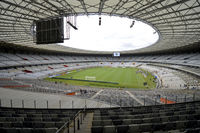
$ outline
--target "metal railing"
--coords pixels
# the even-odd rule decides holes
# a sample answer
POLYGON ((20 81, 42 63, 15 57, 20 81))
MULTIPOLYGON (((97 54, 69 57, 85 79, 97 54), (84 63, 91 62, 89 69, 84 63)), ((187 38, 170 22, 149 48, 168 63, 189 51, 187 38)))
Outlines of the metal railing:
POLYGON ((55 132, 58 133, 65 133, 63 132, 67 133, 70 133, 70 131, 72 132, 74 133, 78 130, 80 130, 80 126, 83 122, 84 119, 86 115, 86 111, 85 108, 82 110, 81 110, 75 114, 75 115, 72 120, 68 121, 60 128, 55 132), (70 129, 70 124, 73 124, 73 128, 72 126, 73 130, 72 131, 70 129))
POLYGON ((0 98, 0 107, 19 108, 32 108, 37 109, 41 108, 52 109, 54 108, 59 109, 73 109, 94 108, 102 108, 123 107, 127 107, 144 106, 157 105, 164 104, 168 104, 186 102, 199 101, 200 99, 199 95, 195 95, 195 93, 192 95, 186 95, 188 94, 182 95, 164 96, 150 96, 146 95, 142 96, 136 96, 135 99, 128 97, 113 97, 109 96, 97 99, 77 99, 69 100, 49 99, 48 100, 42 99, 18 99, 0 98))
POLYGON ((31 99, 16 99, 0 98, 0 107, 18 108, 31 108, 38 109, 40 108, 45 109, 43 108, 50 109, 75 109, 73 108, 81 109, 85 108, 90 107, 90 105, 87 99, 75 100, 56 100, 52 99, 48 100, 38 99, 39 100, 31 99))

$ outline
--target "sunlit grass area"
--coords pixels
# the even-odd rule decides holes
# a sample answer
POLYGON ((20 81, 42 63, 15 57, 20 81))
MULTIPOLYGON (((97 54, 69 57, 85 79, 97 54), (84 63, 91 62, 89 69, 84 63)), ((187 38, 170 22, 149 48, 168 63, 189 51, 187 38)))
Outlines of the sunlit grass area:
POLYGON ((141 69, 130 67, 122 68, 124 67, 94 67, 96 68, 91 68, 75 70, 66 72, 54 77, 48 78, 46 78, 47 80, 57 82, 63 82, 67 84, 74 85, 94 86, 103 87, 125 88, 140 88, 142 89, 155 88, 156 84, 154 81, 155 80, 151 73, 141 69))

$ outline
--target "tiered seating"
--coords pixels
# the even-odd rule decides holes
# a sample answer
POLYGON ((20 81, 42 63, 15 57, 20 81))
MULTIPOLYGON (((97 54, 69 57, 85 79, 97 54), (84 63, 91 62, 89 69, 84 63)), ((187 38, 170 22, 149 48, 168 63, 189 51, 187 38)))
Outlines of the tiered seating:
POLYGON ((67 63, 70 63, 66 65, 69 66, 71 65, 69 64, 73 64, 73 69, 83 67, 87 67, 91 65, 94 65, 94 60, 97 64, 95 65, 101 65, 100 62, 104 62, 103 65, 111 65, 111 61, 112 62, 112 66, 119 66, 121 61, 140 61, 156 63, 164 63, 174 65, 194 67, 197 67, 189 71, 190 73, 194 73, 200 75, 199 72, 200 62, 199 58, 200 54, 199 53, 172 55, 160 55, 146 56, 122 57, 118 58, 106 57, 92 57, 76 56, 46 55, 23 54, 22 54, 0 53, 0 68, 4 68, 4 69, 9 67, 10 69, 29 66, 33 70, 22 70, 22 72, 18 72, 11 74, 7 74, 3 73, 3 77, 10 76, 14 76, 19 75, 16 77, 25 78, 29 78, 33 77, 38 78, 45 76, 54 72, 56 72, 64 70, 65 66, 63 66, 67 63), (57 65, 62 63, 62 67, 49 71, 49 67, 52 67, 49 65, 57 65), (39 66, 46 65, 42 68, 43 67, 38 67, 35 65, 41 65, 39 66), (32 72, 32 74, 28 73, 27 75, 27 71, 32 72), (39 69, 37 71, 35 67, 39 69))
POLYGON ((36 132, 45 133, 54 133, 67 122, 74 117, 74 116, 77 112, 77 110, 64 110, 40 109, 36 110, 32 109, 18 109, 4 108, 0 108, 0 132, 3 133, 11 132, 13 133, 17 133, 21 132, 26 133, 36 132))
POLYGON ((157 93, 156 95, 154 91, 130 91, 130 93, 134 95, 139 101, 142 101, 140 102, 144 104, 141 105, 155 105, 156 103, 156 105, 160 104, 160 98, 158 98, 157 93))
POLYGON ((112 89, 109 89, 101 91, 101 93, 96 96, 95 99, 105 102, 109 104, 117 105, 118 106, 123 106, 121 107, 126 106, 124 107, 130 106, 128 107, 140 105, 139 103, 129 96, 129 94, 124 91, 120 90, 112 89))
POLYGON ((29 54, 31 55, 23 54, 16 54, 4 53, 0 53, 0 59, 1 63, 0 66, 6 66, 4 65, 11 66, 29 65, 44 64, 61 63, 65 62, 66 63, 79 62, 98 61, 96 62, 103 61, 139 61, 152 62, 163 63, 174 64, 183 65, 200 67, 199 60, 200 54, 198 53, 186 54, 172 55, 174 54, 166 55, 141 56, 127 57, 114 58, 110 57, 97 57, 71 56, 67 56, 55 55, 57 56, 49 55, 37 55, 29 54))
POLYGON ((134 90, 129 92, 134 95, 136 98, 145 103, 145 105, 155 105, 164 104, 168 101, 171 101, 171 103, 189 102, 190 102, 194 100, 200 100, 199 97, 198 91, 193 90, 189 91, 188 90, 184 90, 178 89, 180 90, 174 89, 166 89, 162 90, 155 90, 145 91, 137 90, 139 91, 134 90), (145 98, 145 101, 144 100, 145 98))
POLYGON ((138 61, 152 62, 157 63, 162 63, 173 64, 182 65, 189 66, 200 67, 200 62, 199 64, 200 60, 199 61, 200 54, 198 53, 191 53, 193 54, 188 54, 172 55, 173 54, 169 55, 162 55, 146 56, 137 56, 132 58, 133 60, 138 61))
POLYGON ((129 108, 115 109, 109 110, 103 109, 105 110, 96 110, 94 114, 92 125, 92 133, 126 133, 149 132, 155 132, 157 131, 162 132, 174 130, 177 132, 190 131, 194 131, 198 132, 200 131, 199 126, 200 128, 200 102, 193 102, 195 103, 191 103, 173 104, 169 105, 145 106, 141 107, 129 108))
POLYGON ((70 85, 72 86, 66 85, 65 83, 61 84, 63 83, 57 83, 45 81, 37 80, 30 80, 29 80, 24 79, 19 81, 22 81, 27 84, 31 84, 33 89, 38 89, 43 90, 45 89, 49 91, 54 92, 65 94, 73 92, 75 92, 77 97, 87 98, 91 98, 95 93, 96 95, 96 93, 98 89, 94 88, 78 86, 74 86, 70 85))
MULTIPOLYGON (((177 75, 182 78, 185 82, 186 84, 185 88, 192 89, 200 89, 199 78, 196 76, 192 76, 188 74, 178 71, 176 71, 176 75, 177 75)), ((186 71, 191 71, 189 72, 188 73, 192 72, 190 73, 194 73, 195 75, 199 75, 200 77, 200 69, 190 68, 192 67, 185 67, 187 68, 183 67, 180 67, 181 71, 183 69, 186 71)))
MULTIPOLYGON (((4 53, 0 53, 0 58, 1 64, 0 62, 0 67, 10 67, 23 66, 36 65, 53 64, 62 63, 83 62, 88 62, 88 60, 86 60, 82 57, 68 56, 64 56, 56 55, 58 56, 49 55, 45 55, 23 54, 18 54, 4 53)), ((94 58, 93 61, 95 61, 94 58)))
POLYGON ((7 88, 11 88, 15 89, 13 88, 18 89, 27 89, 31 87, 29 84, 22 84, 15 81, 7 78, 8 79, 4 78, 6 79, 0 78, 0 87, 7 88))

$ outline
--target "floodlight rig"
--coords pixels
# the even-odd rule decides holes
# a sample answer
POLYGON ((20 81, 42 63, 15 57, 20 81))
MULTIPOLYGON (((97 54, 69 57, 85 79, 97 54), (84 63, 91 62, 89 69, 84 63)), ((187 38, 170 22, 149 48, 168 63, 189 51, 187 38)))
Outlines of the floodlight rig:
POLYGON ((99 26, 101 26, 101 17, 99 17, 99 26))
POLYGON ((135 22, 133 19, 131 26, 130 24, 130 28, 132 28, 135 22))

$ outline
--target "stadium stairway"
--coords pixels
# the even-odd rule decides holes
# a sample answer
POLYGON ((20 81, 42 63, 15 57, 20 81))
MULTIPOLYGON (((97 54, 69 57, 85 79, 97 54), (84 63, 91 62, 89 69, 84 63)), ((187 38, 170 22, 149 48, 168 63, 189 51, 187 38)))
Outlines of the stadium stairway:
MULTIPOLYGON (((93 118, 94 113, 92 112, 88 112, 82 122, 82 124, 80 124, 80 128, 78 130, 76 127, 75 132, 78 133, 91 133, 92 124, 93 118)), ((74 133, 74 123, 72 123, 70 127, 70 133, 74 133)))

